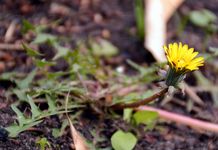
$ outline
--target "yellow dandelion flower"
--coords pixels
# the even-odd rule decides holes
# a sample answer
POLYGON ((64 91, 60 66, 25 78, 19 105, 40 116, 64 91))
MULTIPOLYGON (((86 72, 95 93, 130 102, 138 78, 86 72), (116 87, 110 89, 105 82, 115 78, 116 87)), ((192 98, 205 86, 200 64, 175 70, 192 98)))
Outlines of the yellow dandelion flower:
POLYGON ((182 45, 182 43, 176 44, 178 43, 172 43, 174 44, 169 44, 169 46, 164 46, 164 49, 169 63, 170 67, 176 70, 176 72, 180 72, 187 73, 185 72, 197 70, 199 69, 199 66, 203 66, 204 62, 204 58, 202 57, 196 57, 198 54, 198 52, 194 52, 194 48, 189 48, 187 44, 182 45))
POLYGON ((188 45, 180 43, 172 43, 174 44, 169 44, 167 48, 167 46, 164 46, 164 48, 168 62, 170 67, 166 78, 166 84, 169 86, 177 86, 178 83, 184 79, 186 73, 190 71, 198 70, 200 66, 203 66, 204 64, 204 58, 202 57, 197 57, 198 53, 199 52, 194 52, 194 48, 189 48, 188 45))

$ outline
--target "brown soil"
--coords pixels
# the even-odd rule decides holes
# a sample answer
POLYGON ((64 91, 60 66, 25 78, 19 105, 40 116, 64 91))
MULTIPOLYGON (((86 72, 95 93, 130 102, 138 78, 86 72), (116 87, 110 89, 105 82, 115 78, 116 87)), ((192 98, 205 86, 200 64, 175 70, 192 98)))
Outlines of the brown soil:
MULTIPOLYGON (((11 21, 15 20, 20 27, 23 18, 27 19, 33 23, 38 24, 44 22, 53 22, 61 18, 61 22, 59 26, 54 28, 50 27, 47 32, 63 36, 69 37, 73 49, 78 39, 86 39, 90 36, 99 37, 106 37, 115 45, 120 49, 120 55, 121 61, 114 63, 124 63, 126 59, 130 59, 138 63, 150 63, 154 61, 150 54, 143 49, 143 42, 130 32, 135 32, 136 29, 133 4, 132 0, 99 0, 99 3, 81 7, 79 0, 53 0, 55 1, 47 0, 0 0, 0 43, 4 43, 3 38, 11 21), (58 12, 60 13, 48 11, 53 3, 61 4, 71 13, 58 12), (104 34, 110 32, 110 37, 104 34)), ((140 138, 135 148, 137 150, 212 150, 218 149, 218 136, 212 133, 202 133, 189 128, 182 125, 170 123, 159 123, 160 130, 149 131, 145 132, 141 126, 138 130, 133 132, 140 132, 140 138)), ((39 148, 36 144, 36 140, 42 137, 46 137, 51 144, 52 149, 62 149, 66 150, 70 149, 71 139, 68 130, 61 138, 54 138, 52 135, 52 128, 61 126, 61 121, 55 115, 44 120, 41 124, 35 127, 44 132, 28 131, 22 133, 16 138, 6 138, 6 140, 0 138, 0 150, 34 150, 39 148)), ((106 118, 102 121, 96 116, 85 115, 85 117, 81 118, 82 125, 78 123, 74 126, 89 140, 93 142, 94 138, 89 130, 98 130, 100 136, 108 138, 108 140, 98 143, 99 148, 105 148, 110 146, 110 137, 117 129, 132 130, 132 126, 120 119, 112 119, 106 118)), ((200 50, 204 39, 204 32, 200 29, 188 23, 182 35, 178 36, 176 33, 177 22, 178 16, 174 16, 170 21, 168 27, 168 41, 179 41, 184 42, 200 50)), ((30 64, 28 67, 28 59, 23 52, 6 52, 0 52, 0 59, 5 61, 5 69, 0 68, 4 72, 14 70, 22 72, 28 72, 32 68, 30 64), (10 64, 10 59, 14 59, 15 64, 10 64)), ((7 100, 5 94, 9 87, 13 87, 13 83, 0 81, 0 126, 5 127, 14 122, 16 118, 15 114, 9 106, 14 100, 7 100)), ((178 15, 181 16, 194 9, 206 8, 218 15, 218 1, 212 0, 187 0, 178 11, 178 15)), ((217 116, 217 109, 213 107, 210 93, 199 93, 206 105, 202 112, 211 116, 217 116)), ((191 116, 196 116, 202 119, 203 117, 198 114, 191 112, 187 112, 183 107, 172 103, 163 108, 174 112, 191 116)), ((208 73, 204 73, 207 77, 212 79, 217 83, 217 77, 211 67, 208 73)), ((208 45, 214 46, 218 46, 218 37, 216 33, 211 38, 208 45)), ((11 42, 18 42, 24 38, 21 33, 17 31, 11 42)), ((186 80, 189 84, 194 84, 192 76, 188 76, 186 80)), ((48 58, 52 55, 48 51, 48 58)), ((41 50, 46 49, 42 45, 41 50)), ((185 98, 181 95, 177 96, 181 98, 185 98)), ((215 122, 213 119, 206 119, 215 122)))

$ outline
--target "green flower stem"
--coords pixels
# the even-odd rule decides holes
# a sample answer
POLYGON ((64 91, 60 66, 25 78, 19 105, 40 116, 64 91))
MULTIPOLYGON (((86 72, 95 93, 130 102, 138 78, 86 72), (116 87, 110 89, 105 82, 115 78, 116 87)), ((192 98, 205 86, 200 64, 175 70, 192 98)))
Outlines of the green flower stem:
POLYGON ((135 102, 131 103, 126 103, 128 104, 123 103, 119 103, 111 106, 109 107, 115 110, 127 108, 131 108, 138 107, 142 105, 144 105, 150 103, 152 101, 156 100, 156 99, 161 97, 166 93, 168 92, 168 87, 161 90, 161 91, 147 98, 140 101, 135 102))

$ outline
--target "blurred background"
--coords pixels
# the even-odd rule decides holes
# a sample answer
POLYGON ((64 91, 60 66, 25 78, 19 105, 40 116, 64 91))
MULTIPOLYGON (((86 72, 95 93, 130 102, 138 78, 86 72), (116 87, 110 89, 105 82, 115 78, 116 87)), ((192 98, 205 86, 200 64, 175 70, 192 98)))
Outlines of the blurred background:
MULTIPOLYGON (((58 106, 62 106, 67 90, 75 86, 74 90, 82 95, 79 100, 86 96, 102 102, 125 102, 131 100, 142 99, 159 90, 164 73, 160 73, 160 69, 165 70, 166 59, 162 45, 174 42, 182 42, 194 48, 205 58, 206 63, 200 70, 186 75, 183 94, 181 90, 165 98, 161 102, 157 102, 156 106, 163 109, 218 124, 218 58, 218 0, 0 0, 0 122, 0 126, 6 127, 16 121, 16 108, 10 108, 12 103, 16 103, 18 108, 28 116, 31 109, 29 105, 22 103, 23 94, 29 94, 42 109, 46 110, 49 106, 43 101, 47 95, 58 98, 58 106), (85 95, 88 90, 89 96, 85 95)), ((89 141, 94 141, 97 147, 104 148, 111 147, 110 136, 118 129, 130 130, 139 135, 138 142, 136 149, 147 147, 151 149, 191 149, 218 149, 217 135, 213 133, 202 133, 180 125, 160 122, 158 129, 146 132, 142 126, 136 129, 131 126, 120 117, 109 118, 113 115, 103 118, 102 130, 98 132, 95 121, 99 119, 94 112, 78 117, 76 122, 77 128, 89 141), (97 132, 97 136, 88 131, 92 129, 97 132), (96 138, 99 136, 105 139, 96 138)), ((54 115, 36 127, 46 131, 45 135, 52 144, 52 149, 57 149, 56 145, 62 145, 61 149, 69 149, 70 136, 64 132, 55 139, 51 128, 58 128, 63 127, 63 132, 66 127, 63 123, 63 116, 54 115)), ((17 139, 21 144, 14 143, 9 140, 5 143, 0 140, 0 149, 10 147, 14 149, 21 147, 25 149, 37 149, 35 141, 42 135, 27 133, 21 133, 17 139)), ((85 112, 89 112, 91 108, 84 108, 85 112)), ((84 110, 80 107, 73 112, 84 110)))

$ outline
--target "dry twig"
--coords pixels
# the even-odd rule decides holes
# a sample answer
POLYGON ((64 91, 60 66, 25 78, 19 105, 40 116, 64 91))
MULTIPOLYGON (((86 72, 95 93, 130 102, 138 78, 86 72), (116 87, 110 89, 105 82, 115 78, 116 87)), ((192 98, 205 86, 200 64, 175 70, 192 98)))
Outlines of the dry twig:
MULTIPOLYGON (((8 51, 6 50, 17 51, 24 51, 23 46, 20 44, 14 44, 4 43, 0 43, 0 50, 4 50, 8 51)), ((38 49, 38 46, 36 45, 30 45, 28 46, 34 49, 38 49)))

